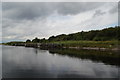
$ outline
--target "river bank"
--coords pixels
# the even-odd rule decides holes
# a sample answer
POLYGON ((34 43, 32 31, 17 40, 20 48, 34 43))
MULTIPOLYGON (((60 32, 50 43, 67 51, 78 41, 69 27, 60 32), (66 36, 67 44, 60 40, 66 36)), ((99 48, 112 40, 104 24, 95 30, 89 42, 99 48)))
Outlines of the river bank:
POLYGON ((49 48, 47 49, 52 48, 59 48, 74 49, 80 49, 95 50, 110 50, 115 51, 120 50, 120 41, 56 41, 58 42, 53 42, 39 43, 33 43, 19 42, 13 42, 5 43, 4 45, 19 46, 31 47, 44 49, 47 48, 45 49, 49 48))

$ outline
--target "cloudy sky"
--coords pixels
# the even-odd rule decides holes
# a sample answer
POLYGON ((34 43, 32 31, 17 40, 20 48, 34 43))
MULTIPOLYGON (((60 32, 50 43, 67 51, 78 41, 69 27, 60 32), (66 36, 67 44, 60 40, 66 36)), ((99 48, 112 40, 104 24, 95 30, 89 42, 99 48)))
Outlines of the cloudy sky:
POLYGON ((100 29, 113 26, 118 25, 118 3, 116 2, 2 2, 2 31, 3 37, 2 35, 3 42, 16 40, 19 41, 23 40, 24 41, 27 39, 32 39, 36 37, 43 38, 47 38, 53 35, 66 34, 78 32, 82 31, 86 31, 100 29))

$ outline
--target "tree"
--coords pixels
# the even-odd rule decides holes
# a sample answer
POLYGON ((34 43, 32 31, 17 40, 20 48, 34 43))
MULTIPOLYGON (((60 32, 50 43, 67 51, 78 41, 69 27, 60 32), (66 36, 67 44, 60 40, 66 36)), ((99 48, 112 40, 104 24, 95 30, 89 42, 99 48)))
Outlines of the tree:
POLYGON ((27 38, 26 43, 30 43, 31 41, 32 40, 28 39, 27 38))
POLYGON ((47 40, 52 41, 55 39, 55 36, 50 36, 52 37, 48 37, 50 38, 47 40))
MULTIPOLYGON (((47 42, 62 41, 77 40, 85 40, 96 41, 100 41, 115 40, 120 40, 120 26, 115 26, 117 27, 111 27, 100 30, 95 30, 87 31, 83 31, 75 33, 67 34, 68 35, 64 34, 61 34, 56 36, 52 36, 47 39, 43 38, 44 39, 38 39, 37 37, 31 41, 36 43, 41 42, 41 43, 44 42, 42 43, 47 42)), ((29 41, 30 40, 26 41, 29 42, 29 41)))
POLYGON ((40 42, 43 43, 47 41, 44 37, 43 39, 40 39, 40 42))
POLYGON ((31 41, 34 43, 39 43, 40 42, 40 38, 39 40, 37 37, 31 41))

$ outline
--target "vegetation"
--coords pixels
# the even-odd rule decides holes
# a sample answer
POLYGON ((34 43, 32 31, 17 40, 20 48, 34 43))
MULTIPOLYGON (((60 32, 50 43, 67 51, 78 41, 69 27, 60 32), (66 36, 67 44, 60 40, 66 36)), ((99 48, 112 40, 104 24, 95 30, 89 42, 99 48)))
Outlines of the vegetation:
POLYGON ((24 46, 25 42, 19 41, 14 41, 6 43, 2 43, 3 45, 7 45, 18 46, 15 44, 19 44, 19 46, 24 46))
POLYGON ((34 43, 39 43, 40 42, 40 38, 39 40, 37 37, 31 41, 34 43))
POLYGON ((31 41, 32 40, 28 39, 27 38, 26 43, 31 43, 31 41))
MULTIPOLYGON (((107 28, 100 30, 95 30, 87 31, 83 31, 79 32, 66 35, 67 34, 56 35, 58 36, 52 36, 47 39, 43 38, 44 39, 40 39, 36 37, 36 38, 32 40, 28 39, 27 38, 26 43, 46 43, 59 44, 63 46, 64 47, 92 47, 107 48, 115 48, 119 46, 120 44, 120 26, 117 26, 113 27, 107 28)), ((10 43, 6 43, 10 45, 14 43, 24 43, 22 42, 8 42, 10 43)))
POLYGON ((52 36, 47 39, 43 38, 44 39, 38 39, 37 37, 31 41, 35 43, 41 42, 42 43, 49 42, 64 41, 109 41, 116 40, 120 40, 120 27, 118 26, 114 27, 106 28, 101 30, 97 30, 85 31, 87 32, 83 31, 79 32, 66 35, 67 34, 56 35, 58 36, 52 36))
POLYGON ((56 41, 57 42, 50 42, 56 44, 61 44, 65 47, 93 47, 106 48, 113 48, 118 47, 119 44, 120 46, 120 41, 58 41, 60 42, 56 41))
POLYGON ((74 40, 77 41, 81 40, 92 41, 105 41, 116 40, 120 40, 120 27, 118 26, 114 27, 112 27, 100 30, 92 30, 87 32, 81 31, 83 32, 74 33, 66 35, 67 34, 62 34, 57 36, 53 36, 49 37, 48 41, 71 41, 69 40, 74 41, 74 40))
POLYGON ((25 43, 26 42, 18 41, 11 41, 13 42, 3 43, 5 45, 10 45, 18 43, 21 44, 21 43, 25 43))

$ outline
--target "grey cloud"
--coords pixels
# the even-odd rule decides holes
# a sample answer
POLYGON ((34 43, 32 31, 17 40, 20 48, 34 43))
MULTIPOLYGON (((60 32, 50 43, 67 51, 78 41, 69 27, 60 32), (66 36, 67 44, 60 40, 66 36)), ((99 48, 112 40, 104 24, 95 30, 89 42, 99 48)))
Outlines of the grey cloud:
POLYGON ((86 2, 78 2, 80 3, 72 2, 53 2, 55 3, 48 2, 50 3, 46 2, 47 3, 43 2, 37 2, 39 3, 33 2, 34 3, 28 2, 23 2, 25 3, 21 2, 17 3, 18 2, 14 2, 8 3, 10 2, 4 2, 3 5, 3 15, 5 18, 18 19, 18 20, 21 19, 19 20, 24 19, 34 19, 39 17, 41 18, 45 18, 45 17, 50 15, 54 12, 58 12, 59 14, 66 15, 73 15, 83 12, 91 10, 96 8, 102 5, 104 5, 104 3, 90 2, 84 3, 86 2))
MULTIPOLYGON (((54 12, 57 12, 58 14, 57 16, 59 20, 59 16, 61 15, 65 16, 67 15, 71 15, 72 17, 76 16, 76 14, 84 13, 84 12, 90 11, 93 16, 93 13, 96 16, 97 16, 105 14, 106 13, 102 11, 101 6, 104 6, 105 3, 95 2, 86 2, 88 3, 82 2, 62 2, 46 2, 48 3, 42 2, 7 2, 3 2, 2 9, 3 14, 2 25, 3 37, 9 37, 11 36, 13 38, 5 38, 2 40, 27 40, 24 38, 29 38, 31 39, 37 36, 38 37, 43 38, 41 37, 46 37, 46 38, 53 35, 58 35, 58 34, 74 32, 82 29, 79 25, 78 28, 74 27, 71 27, 71 25, 74 25, 76 21, 74 20, 81 20, 79 19, 72 19, 75 21, 69 22, 69 18, 68 20, 67 18, 68 22, 66 23, 62 23, 58 20, 53 20, 53 23, 51 18, 48 18, 53 15, 54 15, 54 12), (55 27, 51 27, 54 23, 55 23, 55 27), (97 10, 95 14, 94 13, 94 10, 97 10), (96 8, 100 8, 100 10, 98 9, 96 8), (57 21, 59 22, 55 22, 56 21, 57 21)), ((92 17, 92 20, 91 18, 88 24, 88 22, 84 23, 87 25, 92 23, 96 23, 96 19, 95 21, 92 17)), ((88 13, 89 16, 89 12, 88 13)))
POLYGON ((43 4, 39 3, 3 3, 3 15, 5 18, 18 19, 18 20, 21 19, 19 20, 24 19, 32 19, 40 17, 43 17, 51 13, 53 11, 48 8, 50 7, 45 8, 47 7, 43 4))
POLYGON ((60 13, 64 15, 71 14, 69 15, 73 15, 87 11, 89 11, 98 7, 102 5, 104 5, 104 3, 90 2, 85 2, 87 3, 83 2, 79 3, 72 2, 74 3, 59 3, 57 7, 58 7, 58 13, 60 13))
POLYGON ((94 17, 102 15, 103 15, 107 12, 103 12, 100 10, 96 10, 93 16, 94 17))

